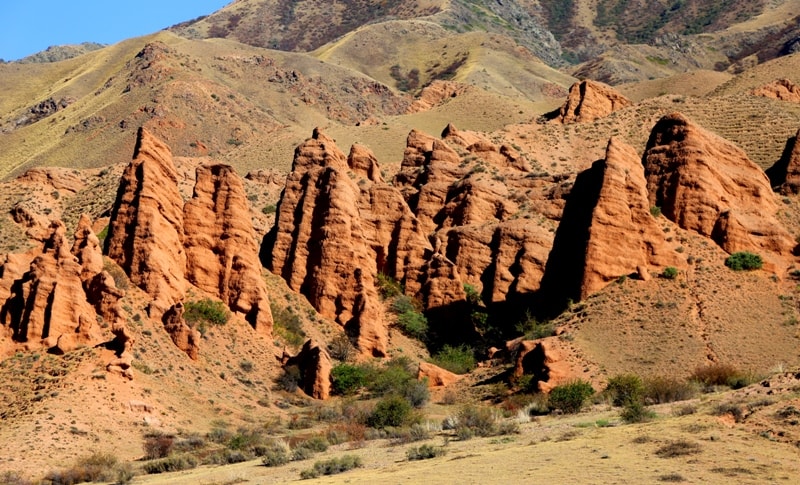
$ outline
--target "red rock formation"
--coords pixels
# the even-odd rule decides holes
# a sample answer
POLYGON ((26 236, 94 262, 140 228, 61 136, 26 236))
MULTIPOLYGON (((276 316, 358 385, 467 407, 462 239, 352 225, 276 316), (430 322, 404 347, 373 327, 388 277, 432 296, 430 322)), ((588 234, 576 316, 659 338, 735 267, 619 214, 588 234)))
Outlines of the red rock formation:
POLYGON ((71 169, 56 167, 38 167, 29 170, 18 177, 16 181, 23 184, 28 184, 38 186, 46 186, 56 190, 74 194, 85 187, 84 181, 71 169))
POLYGON ((560 109, 554 121, 561 123, 587 123, 607 116, 613 112, 633 104, 630 101, 608 85, 590 80, 585 80, 574 84, 570 87, 568 98, 565 103, 560 109))
POLYGON ((417 374, 418 380, 427 380, 428 386, 431 387, 443 387, 450 386, 464 377, 464 376, 456 374, 429 363, 420 361, 417 374))
POLYGON ((796 135, 788 139, 785 148, 781 157, 775 164, 766 171, 772 186, 781 193, 787 195, 800 193, 800 141, 800 129, 796 135))
POLYGON ((567 381, 574 375, 563 351, 558 337, 550 337, 533 341, 515 341, 509 342, 507 350, 509 355, 517 355, 513 372, 514 377, 520 377, 526 374, 531 375, 539 391, 548 394, 552 388, 567 381))
POLYGON ((201 337, 200 333, 195 329, 189 327, 185 322, 183 318, 184 307, 182 303, 178 302, 167 310, 163 315, 162 320, 165 329, 178 349, 184 352, 193 360, 197 360, 199 352, 199 344, 201 337))
POLYGON ((283 277, 291 288, 304 294, 317 311, 342 325, 354 328, 358 334, 358 347, 361 352, 376 355, 385 355, 388 344, 388 328, 383 318, 374 278, 377 273, 376 257, 367 243, 359 207, 360 190, 349 174, 347 159, 331 139, 316 129, 312 137, 296 149, 292 170, 288 177, 280 203, 273 232, 265 238, 265 260, 267 268, 283 277))
POLYGON ((88 215, 82 214, 79 220, 74 237, 74 241, 71 252, 77 259, 81 267, 81 280, 86 283, 103 270, 104 263, 99 240, 92 229, 92 221, 88 215))
MULTIPOLYGON (((86 300, 81 279, 81 266, 69 251, 63 223, 55 221, 51 227, 51 237, 45 242, 42 252, 32 260, 29 270, 11 284, 9 297, 3 303, 0 313, 2 324, 12 331, 13 341, 24 343, 27 348, 44 348, 60 353, 66 352, 80 345, 92 345, 100 342, 102 333, 95 323, 96 319, 94 309, 86 300)), ((6 269, 4 265, 3 272, 4 280, 6 269)))
POLYGON ((291 366, 295 366, 299 369, 301 377, 300 388, 308 395, 316 399, 324 400, 330 398, 330 376, 332 368, 332 361, 326 349, 312 340, 308 340, 297 355, 286 359, 284 363, 284 368, 291 366))
POLYGON ((584 270, 580 294, 581 299, 601 289, 620 276, 636 273, 639 268, 662 268, 666 266, 681 266, 680 260, 675 252, 669 248, 663 232, 651 214, 643 168, 635 149, 613 137, 608 144, 605 159, 602 163, 602 184, 592 213, 586 246, 584 270))
POLYGON ((169 147, 143 129, 139 129, 133 161, 124 171, 110 220, 108 236, 105 242, 105 253, 125 270, 132 282, 149 294, 152 299, 148 309, 151 318, 160 318, 166 310, 184 298, 184 271, 186 260, 183 244, 183 202, 178 189, 178 179, 169 147))
POLYGON ((664 116, 653 128, 643 159, 650 206, 661 206, 662 213, 682 227, 712 238, 728 253, 745 250, 766 251, 777 254, 790 254, 794 246, 793 239, 775 218, 778 207, 768 179, 762 170, 750 160, 741 149, 694 124, 678 113, 664 116))
POLYGON ((357 176, 368 180, 372 182, 383 182, 382 176, 380 170, 377 159, 371 151, 365 146, 354 144, 351 148, 350 154, 348 156, 348 165, 351 171, 357 176))
POLYGON ((193 198, 184 205, 184 226, 186 258, 186 278, 194 285, 221 299, 232 311, 240 313, 261 334, 271 337, 273 324, 266 285, 261 274, 261 267, 246 194, 241 180, 231 166, 225 165, 198 166, 193 198))
POLYGON ((800 103, 800 87, 787 79, 779 79, 768 84, 754 89, 752 95, 766 97, 789 102, 800 103))

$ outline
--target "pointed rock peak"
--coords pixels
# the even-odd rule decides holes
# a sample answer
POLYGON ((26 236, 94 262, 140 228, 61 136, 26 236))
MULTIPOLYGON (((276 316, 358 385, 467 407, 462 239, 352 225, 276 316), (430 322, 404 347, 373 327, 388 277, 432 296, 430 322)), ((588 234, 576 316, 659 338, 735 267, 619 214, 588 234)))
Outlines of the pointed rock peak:
POLYGON ((348 157, 348 166, 357 176, 368 179, 373 182, 383 182, 383 180, 377 159, 371 150, 365 146, 358 144, 353 144, 348 157))
POLYGON ((105 253, 118 264, 129 276, 132 282, 145 291, 153 298, 151 318, 159 318, 165 310, 183 298, 183 276, 185 261, 183 246, 183 200, 178 188, 178 178, 169 147, 145 130, 139 129, 134 159, 123 172, 109 224, 108 236, 105 242, 105 253))
POLYGON ((596 81, 586 80, 571 85, 568 97, 565 103, 558 111, 553 113, 556 122, 563 123, 584 123, 593 121, 607 116, 613 112, 633 104, 633 103, 610 86, 596 81))
POLYGON ((450 123, 448 123, 448 124, 444 129, 441 134, 441 138, 446 138, 449 136, 457 136, 459 132, 459 131, 455 126, 454 124, 450 123))
POLYGON ((138 129, 133 158, 134 160, 143 158, 161 161, 169 161, 169 165, 172 165, 172 155, 170 147, 143 127, 138 129))
POLYGON ((433 161, 440 161, 455 164, 460 164, 460 158, 457 152, 450 147, 446 142, 438 140, 433 141, 430 160, 433 161))
POLYGON ((795 194, 800 193, 800 129, 795 136, 788 139, 785 148, 781 157, 775 164, 766 171, 772 186, 784 195, 795 194))
POLYGON ((312 134, 312 138, 307 140, 296 148, 292 167, 292 171, 304 171, 314 167, 328 167, 343 170, 347 170, 347 158, 344 154, 338 147, 333 139, 324 134, 319 128, 315 128, 312 134))
POLYGON ((437 141, 435 138, 419 130, 413 129, 408 135, 401 168, 418 167, 425 165, 427 159, 427 155, 432 151, 434 142, 437 141))
POLYGON ((92 228, 92 220, 85 212, 80 218, 74 234, 74 241, 71 252, 78 260, 82 267, 82 272, 81 279, 85 282, 87 281, 103 270, 103 265, 102 251, 100 247, 100 243, 92 228))
POLYGON ((270 338, 273 324, 266 285, 261 276, 261 267, 258 257, 258 248, 255 242, 247 195, 242 181, 231 166, 223 164, 198 166, 194 195, 184 206, 184 225, 186 261, 186 278, 194 285, 219 298, 235 312, 244 317, 258 333, 270 338))
POLYGON ((487 138, 475 132, 458 130, 451 122, 443 131, 440 138, 464 147, 469 147, 475 145, 479 145, 485 148, 490 146, 495 150, 497 149, 487 138))

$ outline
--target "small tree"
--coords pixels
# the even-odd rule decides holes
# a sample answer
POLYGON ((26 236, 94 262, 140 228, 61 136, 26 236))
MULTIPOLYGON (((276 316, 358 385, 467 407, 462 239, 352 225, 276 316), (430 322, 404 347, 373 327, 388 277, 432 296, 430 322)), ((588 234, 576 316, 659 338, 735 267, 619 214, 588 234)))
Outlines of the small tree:
POLYGON ((665 268, 662 273, 661 276, 666 279, 674 279, 678 276, 678 272, 677 268, 671 266, 665 268))
POLYGON ((745 251, 732 253, 725 261, 725 265, 735 271, 745 271, 761 269, 763 265, 763 259, 757 254, 745 251))

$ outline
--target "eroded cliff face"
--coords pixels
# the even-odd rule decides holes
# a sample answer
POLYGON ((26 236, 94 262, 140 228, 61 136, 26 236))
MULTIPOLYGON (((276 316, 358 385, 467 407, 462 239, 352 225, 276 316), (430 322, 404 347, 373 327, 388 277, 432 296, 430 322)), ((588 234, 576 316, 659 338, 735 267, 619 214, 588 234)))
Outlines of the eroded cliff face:
POLYGON ((183 303, 188 283, 223 301, 232 311, 246 319, 258 333, 271 339, 272 319, 266 285, 261 275, 258 251, 243 184, 232 168, 226 165, 201 165, 197 170, 193 196, 185 205, 179 191, 179 180, 169 147, 145 130, 140 128, 133 160, 123 174, 109 224, 109 232, 105 248, 106 254, 120 265, 134 283, 152 298, 148 308, 149 317, 161 321, 175 344, 195 360, 198 356, 200 337, 196 330, 189 327, 183 319, 183 303))
POLYGON ((231 310, 240 314, 262 335, 271 336, 273 323, 266 284, 262 277, 257 245, 250 216, 248 203, 243 183, 232 167, 225 165, 204 165, 197 168, 193 197, 184 205, 184 225, 186 260, 186 279, 194 285, 222 300, 231 310))
POLYGON ((81 345, 95 345, 103 341, 104 335, 98 325, 93 306, 88 302, 81 277, 84 272, 81 262, 71 253, 63 222, 52 222, 50 236, 45 241, 40 251, 18 258, 9 257, 0 269, 7 290, 0 309, 0 320, 11 342, 20 344, 29 349, 45 349, 57 353, 63 353, 81 345), (22 271, 27 262, 27 269, 22 271))
POLYGON ((800 129, 796 135, 788 139, 781 157, 775 164, 766 171, 768 177, 773 188, 785 195, 797 194, 800 193, 800 141, 800 129))
POLYGON ((748 251, 760 251, 780 255, 790 255, 794 247, 793 239, 776 218, 777 202, 766 175, 740 148, 691 122, 680 113, 673 113, 660 119, 652 130, 643 158, 650 205, 660 207, 664 215, 681 227, 711 238, 727 252, 748 251))
POLYGON ((104 249, 107 256, 115 261, 128 275, 132 283, 138 286, 152 298, 148 311, 151 318, 160 319, 167 310, 184 298, 184 274, 186 259, 184 248, 183 213, 183 201, 178 190, 178 177, 169 147, 144 129, 140 128, 132 161, 124 171, 113 207, 104 249))

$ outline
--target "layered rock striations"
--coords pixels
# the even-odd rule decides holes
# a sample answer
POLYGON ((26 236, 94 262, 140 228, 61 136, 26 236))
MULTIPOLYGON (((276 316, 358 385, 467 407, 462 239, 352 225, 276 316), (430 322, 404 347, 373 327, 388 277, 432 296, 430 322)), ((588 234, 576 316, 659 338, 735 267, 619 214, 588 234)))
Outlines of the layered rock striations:
POLYGON ((643 158, 650 205, 660 207, 664 215, 682 227, 711 238, 727 252, 746 251, 765 251, 779 255, 789 255, 794 246, 793 239, 776 218, 778 206, 767 177, 761 169, 751 161, 743 151, 731 143, 699 127, 680 114, 674 113, 661 118, 652 130, 643 158))
POLYGON ((219 298, 233 311, 241 314, 260 334, 271 336, 273 323, 266 284, 262 277, 257 245, 250 216, 247 198, 242 181, 229 165, 205 165, 197 168, 193 197, 184 206, 184 238, 186 257, 186 279, 194 285, 219 298))
POLYGON ((585 260, 578 298, 582 299, 604 287, 621 276, 636 273, 645 273, 652 269, 660 269, 667 266, 681 266, 678 256, 668 245, 663 232, 651 214, 643 168, 638 155, 634 149, 615 137, 608 142, 605 159, 601 163, 602 168, 600 189, 593 207, 584 255, 575 255, 585 260))
POLYGON ((102 332, 96 322, 95 310, 87 300, 81 277, 83 269, 77 258, 71 253, 63 223, 57 221, 52 223, 50 237, 45 241, 41 252, 32 259, 27 271, 15 278, 13 260, 7 260, 2 269, 3 280, 12 279, 7 298, 2 303, 0 310, 0 320, 13 341, 32 349, 43 348, 59 353, 71 350, 80 345, 93 345, 102 342, 102 332))
POLYGON ((148 309, 151 318, 160 319, 169 308, 184 299, 184 270, 187 262, 183 244, 184 239, 183 222, 183 201, 178 190, 178 178, 169 147, 141 127, 137 136, 133 160, 124 171, 113 207, 104 249, 107 256, 117 262, 129 276, 131 281, 153 298, 148 309))
POLYGON ((160 319, 175 344, 193 359, 197 359, 200 337, 196 330, 190 328, 183 320, 183 303, 187 281, 222 301, 248 321, 258 333, 271 338, 272 319, 266 285, 261 276, 257 247, 243 184, 232 168, 226 165, 201 166, 197 168, 194 195, 185 205, 178 189, 179 180, 169 147, 144 130, 140 128, 133 160, 124 172, 112 212, 105 249, 107 255, 119 264, 133 282, 152 298, 147 311, 152 319, 160 319))
POLYGON ((302 293, 322 315, 332 319, 357 335, 357 345, 362 354, 385 355, 388 344, 388 331, 376 287, 375 277, 379 271, 406 283, 415 279, 407 274, 407 268, 417 267, 427 245, 419 226, 399 192, 382 181, 374 155, 363 147, 354 146, 348 158, 338 149, 334 141, 316 129, 312 138, 298 147, 279 206, 275 227, 265 240, 263 251, 266 266, 273 272, 282 276, 291 288, 302 293))
POLYGON ((554 121, 561 123, 587 123, 607 116, 613 112, 634 104, 608 85, 595 81, 585 80, 574 84, 570 88, 568 97, 565 103, 558 111, 553 113, 554 121))

